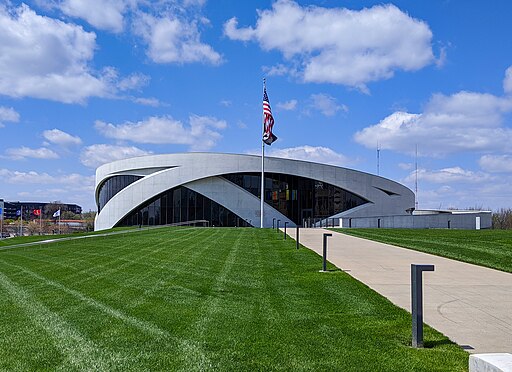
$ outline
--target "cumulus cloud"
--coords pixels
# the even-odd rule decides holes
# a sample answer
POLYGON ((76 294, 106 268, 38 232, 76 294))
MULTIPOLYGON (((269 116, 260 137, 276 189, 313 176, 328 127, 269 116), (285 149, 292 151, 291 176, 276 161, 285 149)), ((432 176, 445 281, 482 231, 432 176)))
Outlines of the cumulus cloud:
POLYGON ((77 146, 81 144, 82 140, 77 136, 73 136, 65 132, 58 129, 53 129, 51 130, 45 130, 43 133, 43 137, 50 143, 62 146, 73 146, 73 145, 77 146))
POLYGON ((4 186, 3 193, 5 198, 13 200, 24 198, 37 198, 41 200, 60 200, 79 204, 86 210, 89 208, 95 209, 94 196, 94 191, 95 175, 83 175, 75 173, 67 174, 50 174, 45 172, 31 171, 20 171, 5 169, 0 169, 0 179, 4 186))
POLYGON ((108 83, 100 76, 95 76, 88 67, 88 63, 92 60, 96 44, 96 37, 94 33, 84 31, 82 27, 39 15, 23 4, 16 8, 9 9, 4 5, 0 5, 0 69, 0 94, 16 97, 31 97, 47 99, 68 103, 84 102, 90 96, 107 96, 109 92, 108 83))
POLYGON ((166 16, 154 16, 150 14, 140 12, 134 24, 135 33, 139 35, 145 42, 148 46, 147 54, 150 59, 157 63, 184 63, 199 62, 217 65, 222 63, 222 56, 209 45, 201 42, 198 21, 181 19, 174 15, 170 14, 166 16))
POLYGON ((118 89, 122 91, 133 90, 139 90, 148 84, 150 80, 149 76, 139 73, 135 73, 121 79, 117 84, 118 89))
MULTIPOLYGON (((489 181, 491 177, 487 174, 482 172, 475 172, 456 166, 436 170, 418 169, 418 175, 417 173, 418 180, 439 184, 454 183, 462 182, 471 183, 477 183, 489 181)), ((405 182, 413 183, 416 177, 416 172, 412 171, 405 179, 405 182)))
POLYGON ((512 155, 483 155, 479 160, 479 164, 482 169, 487 172, 496 173, 512 173, 512 155))
POLYGON ((169 116, 157 117, 151 117, 145 120, 137 122, 128 122, 116 125, 99 121, 95 122, 95 128, 104 136, 118 140, 125 140, 138 143, 161 144, 170 144, 189 145, 191 150, 207 150, 213 147, 222 136, 219 132, 227 127, 227 123, 214 117, 191 115, 187 125, 169 116))
POLYGON ((55 1, 44 1, 47 5, 59 8, 65 14, 72 17, 83 19, 95 28, 116 33, 122 32, 124 28, 124 14, 130 5, 133 5, 138 1, 134 0, 60 0, 55 1))
POLYGON ((312 94, 310 98, 310 107, 320 112, 325 116, 334 116, 337 112, 341 110, 341 111, 348 112, 348 107, 345 105, 338 105, 336 98, 333 97, 327 94, 319 93, 321 94, 312 94))
MULTIPOLYGON (((380 5, 356 11, 343 8, 326 8, 314 6, 302 6, 291 0, 278 0, 273 4, 272 9, 259 11, 256 27, 239 27, 237 18, 232 18, 225 23, 224 32, 230 39, 242 41, 257 41, 263 50, 276 50, 282 53, 288 66, 300 66, 300 73, 305 82, 332 83, 342 84, 366 90, 366 83, 391 78, 396 70, 415 71, 435 62, 431 44, 432 32, 425 22, 413 18, 393 5, 380 5)), ((274 68, 275 73, 287 73, 287 66, 274 68)))
POLYGON ((86 166, 92 168, 96 168, 101 165, 107 163, 117 160, 152 154, 152 152, 143 150, 133 146, 122 146, 103 144, 96 144, 84 148, 80 156, 81 163, 86 166))
POLYGON ((280 149, 270 148, 267 152, 268 156, 309 161, 318 163, 342 166, 347 165, 352 161, 346 156, 336 152, 328 147, 314 146, 305 145, 296 147, 280 149))
POLYGON ((92 186, 94 183, 94 176, 84 176, 76 173, 60 175, 51 175, 45 172, 27 171, 29 172, 15 171, 4 169, 0 169, 0 176, 4 179, 6 183, 13 184, 47 184, 70 185, 74 186, 87 184, 92 186))
POLYGON ((503 125, 506 114, 512 111, 512 99, 505 97, 500 97, 488 94, 462 91, 449 96, 438 94, 433 95, 421 114, 414 114, 400 111, 393 113, 376 124, 365 128, 354 135, 355 141, 369 148, 374 148, 378 142, 382 149, 393 150, 404 153, 414 154, 416 143, 420 155, 440 156, 465 151, 509 151, 512 138, 512 129, 503 125))
POLYGON ((276 107, 283 110, 288 111, 295 110, 297 106, 298 101, 294 99, 284 102, 281 102, 277 103, 276 107))
POLYGON ((12 108, 11 108, 0 106, 0 128, 4 126, 4 124, 2 123, 11 122, 15 123, 19 122, 20 116, 18 112, 17 112, 12 108))
POLYGON ((5 153, 7 157, 13 160, 22 160, 27 158, 46 159, 55 159, 60 158, 58 154, 51 150, 46 148, 40 148, 34 149, 23 146, 19 148, 10 148, 6 149, 5 153))

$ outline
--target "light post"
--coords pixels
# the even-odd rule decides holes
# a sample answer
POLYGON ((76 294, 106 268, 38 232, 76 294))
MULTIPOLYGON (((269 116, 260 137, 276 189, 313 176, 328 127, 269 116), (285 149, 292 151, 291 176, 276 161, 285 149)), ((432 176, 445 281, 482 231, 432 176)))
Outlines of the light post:
POLYGON ((423 271, 434 271, 434 265, 423 265, 411 264, 411 273, 412 315, 412 346, 415 348, 423 348, 423 304, 422 281, 422 275, 423 271))
POLYGON ((321 271, 326 272, 327 270, 326 271, 327 254, 327 238, 332 236, 332 233, 324 233, 323 236, 323 270, 321 271))

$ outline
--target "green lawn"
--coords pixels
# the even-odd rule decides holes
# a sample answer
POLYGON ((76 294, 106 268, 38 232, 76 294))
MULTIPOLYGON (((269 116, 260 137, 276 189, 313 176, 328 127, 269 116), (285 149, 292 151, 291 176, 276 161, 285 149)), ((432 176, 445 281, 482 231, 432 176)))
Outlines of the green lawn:
POLYGON ((335 231, 347 234, 433 254, 492 268, 512 273, 512 230, 474 230, 422 229, 334 229, 335 231))
POLYGON ((71 241, 31 247, 21 247, 0 251, 0 370, 187 370, 255 371, 259 370, 426 371, 440 370, 455 371, 467 370, 468 354, 435 330, 425 328, 426 349, 410 348, 411 316, 332 265, 330 273, 320 273, 321 258, 307 249, 296 250, 294 240, 282 241, 282 235, 268 229, 230 228, 165 228, 136 233, 71 241))
POLYGON ((66 238, 70 237, 74 237, 103 234, 114 232, 121 232, 125 231, 127 232, 135 229, 132 227, 120 227, 111 229, 99 231, 83 232, 79 232, 68 234, 37 235, 15 237, 13 238, 8 238, 0 239, 0 247, 30 243, 42 241, 46 240, 66 238))

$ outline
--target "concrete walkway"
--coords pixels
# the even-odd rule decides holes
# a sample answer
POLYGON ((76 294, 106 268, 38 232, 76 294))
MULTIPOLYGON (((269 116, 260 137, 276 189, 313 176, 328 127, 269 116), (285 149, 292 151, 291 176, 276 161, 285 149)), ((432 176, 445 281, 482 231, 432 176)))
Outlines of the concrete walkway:
MULTIPOLYGON (((471 353, 512 352, 512 274, 406 249, 321 229, 301 229, 299 238, 301 244, 322 255, 322 234, 329 231, 334 235, 328 239, 328 260, 358 280, 364 283, 400 307, 410 311, 411 307, 410 279, 411 275, 411 264, 435 264, 435 272, 423 272, 424 294, 424 321, 447 336, 452 340, 471 353)), ((295 239, 295 228, 287 231, 291 237, 295 239)), ((319 258, 319 271, 322 264, 319 258)))

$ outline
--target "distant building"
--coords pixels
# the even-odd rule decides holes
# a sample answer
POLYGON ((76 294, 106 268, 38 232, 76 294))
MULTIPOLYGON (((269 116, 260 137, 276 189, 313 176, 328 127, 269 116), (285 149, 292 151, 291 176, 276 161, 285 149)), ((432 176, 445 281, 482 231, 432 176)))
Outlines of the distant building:
MULTIPOLYGON (((49 204, 53 204, 55 203, 39 202, 12 202, 4 201, 4 215, 4 219, 15 219, 20 218, 18 211, 23 211, 23 219, 26 220, 37 218, 33 211, 40 210, 44 213, 45 207, 49 204)), ((61 203, 61 212, 69 211, 75 214, 82 214, 82 207, 78 205, 74 204, 67 204, 61 203)), ((3 201, 1 198, 0 201, 3 201)))
MULTIPOLYGON (((119 226, 163 225, 205 220, 212 226, 260 226, 261 160, 260 156, 211 153, 185 153, 147 156, 116 161, 100 166, 96 172, 96 199, 98 210, 95 222, 95 230, 101 230, 119 226)), ((475 229, 478 220, 481 228, 490 227, 490 213, 424 212, 420 215, 414 214, 415 194, 408 188, 396 182, 379 176, 341 167, 296 160, 269 157, 265 159, 264 226, 269 228, 279 219, 282 227, 286 221, 289 227, 297 225, 308 226, 340 225, 344 227, 469 228, 475 229)))

